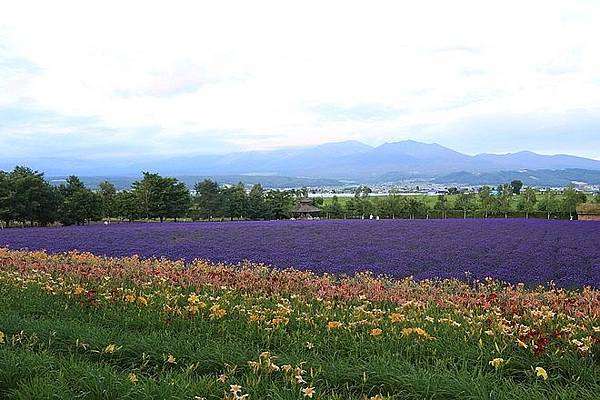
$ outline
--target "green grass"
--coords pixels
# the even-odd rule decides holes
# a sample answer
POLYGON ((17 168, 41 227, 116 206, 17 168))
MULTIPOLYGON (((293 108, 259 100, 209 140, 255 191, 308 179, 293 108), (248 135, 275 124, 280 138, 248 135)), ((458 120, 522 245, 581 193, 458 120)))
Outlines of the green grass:
MULTIPOLYGON (((269 351, 276 365, 302 365, 307 383, 317 389, 316 399, 361 399, 380 394, 392 399, 597 399, 600 392, 600 371, 594 358, 548 355, 537 357, 528 352, 517 352, 497 346, 493 338, 479 344, 462 331, 440 324, 427 327, 436 340, 418 340, 400 335, 395 327, 386 321, 382 327, 385 334, 376 338, 366 334, 367 329, 330 331, 323 329, 322 322, 331 319, 347 319, 353 308, 315 300, 304 304, 290 300, 295 312, 287 325, 270 329, 257 324, 250 324, 235 307, 276 307, 277 299, 251 298, 238 292, 211 290, 200 293, 205 298, 220 296, 219 301, 228 305, 228 313, 224 318, 215 320, 205 317, 172 316, 164 311, 161 302, 155 301, 144 307, 122 303, 90 305, 70 296, 48 294, 39 286, 31 285, 23 289, 4 284, 0 286, 0 328, 6 335, 4 344, 0 345, 0 398, 19 399, 142 399, 153 398, 186 399, 222 399, 228 392, 230 384, 240 384, 251 399, 303 399, 299 385, 292 382, 280 371, 269 374, 265 372, 256 373, 248 367, 248 361, 258 360, 262 352, 269 351), (510 362, 497 371, 489 365, 489 360, 499 353, 510 362), (542 364, 551 376, 547 382, 536 377, 531 368, 542 364), (103 351, 109 343, 121 347, 112 354, 103 351), (300 318, 303 314, 315 319, 316 323, 303 322, 300 318), (129 382, 129 373, 137 374, 138 383, 129 382), (176 357, 176 364, 167 363, 168 354, 176 357), (228 376, 224 383, 217 379, 222 373, 228 376), (314 348, 308 349, 306 342, 312 342, 314 348)), ((443 311, 431 307, 423 313, 438 318, 448 316, 443 311)), ((392 304, 378 304, 379 308, 390 308, 392 304)))

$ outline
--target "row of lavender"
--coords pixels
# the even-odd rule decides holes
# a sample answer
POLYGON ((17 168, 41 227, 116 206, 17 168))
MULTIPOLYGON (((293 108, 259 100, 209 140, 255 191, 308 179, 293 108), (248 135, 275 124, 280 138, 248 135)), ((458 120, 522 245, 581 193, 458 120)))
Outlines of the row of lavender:
POLYGON ((358 271, 367 270, 396 277, 413 276, 417 279, 473 276, 479 278, 490 276, 506 281, 541 284, 553 281, 558 285, 567 287, 588 285, 600 288, 600 224, 592 222, 530 220, 396 220, 374 221, 345 220, 341 221, 290 221, 211 223, 150 223, 101 225, 78 227, 14 229, 0 231, 0 245, 15 249, 44 249, 50 252, 61 252, 75 249, 110 256, 138 255, 142 257, 163 257, 190 261, 197 258, 219 262, 236 263, 246 259, 281 267, 293 267, 322 272, 353 274, 358 271))

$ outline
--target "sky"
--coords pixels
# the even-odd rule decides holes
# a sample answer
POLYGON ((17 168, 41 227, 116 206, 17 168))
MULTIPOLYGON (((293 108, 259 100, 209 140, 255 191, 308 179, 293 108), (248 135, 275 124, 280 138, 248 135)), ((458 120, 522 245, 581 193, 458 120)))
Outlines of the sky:
POLYGON ((452 1, 259 1, 35 1, 21 0, 3 3, 0 15, 0 146, 2 157, 22 163, 41 157, 105 160, 218 153, 308 145, 356 139, 371 145, 407 139, 438 143, 466 153, 500 153, 529 150, 546 154, 567 153, 600 160, 600 0, 452 1))

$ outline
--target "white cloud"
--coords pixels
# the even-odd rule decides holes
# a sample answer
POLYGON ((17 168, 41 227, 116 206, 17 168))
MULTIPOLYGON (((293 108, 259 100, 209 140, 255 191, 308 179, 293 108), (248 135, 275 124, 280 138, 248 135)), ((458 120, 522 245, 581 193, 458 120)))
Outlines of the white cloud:
MULTIPOLYGON (((202 136, 222 132, 237 133, 225 141, 234 149, 265 148, 353 138, 375 143, 407 137, 443 141, 457 123, 492 114, 555 113, 600 107, 600 3, 593 1, 426 1, 412 2, 390 1, 268 1, 175 1, 165 2, 137 1, 16 1, 4 6, 0 18, 0 107, 25 102, 41 110, 72 118, 92 118, 118 135, 123 144, 139 139, 138 130, 143 127, 157 127, 151 143, 161 143, 148 151, 203 151, 198 147, 170 149, 163 144, 174 138, 180 147, 184 135, 202 136), (354 110, 360 118, 328 117, 327 107, 348 112, 354 110), (402 110, 371 118, 367 115, 378 110, 402 110), (16 68, 15 59, 32 68, 16 68), (422 131, 423 125, 436 128, 422 131)), ((39 136, 41 128, 29 130, 39 136)), ((116 139, 111 132, 111 148, 116 139)))

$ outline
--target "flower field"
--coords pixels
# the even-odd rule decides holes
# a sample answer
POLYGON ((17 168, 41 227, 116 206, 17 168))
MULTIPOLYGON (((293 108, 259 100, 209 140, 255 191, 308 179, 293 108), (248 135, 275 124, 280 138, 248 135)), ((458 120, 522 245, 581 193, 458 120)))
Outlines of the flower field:
POLYGON ((282 268, 291 267, 321 272, 352 274, 366 270, 399 278, 411 276, 418 280, 429 278, 465 278, 465 273, 478 278, 493 277, 513 283, 544 284, 551 281, 561 287, 600 286, 600 224, 586 221, 556 221, 509 219, 483 220, 388 220, 370 221, 352 220, 209 223, 120 224, 54 228, 8 229, 0 232, 0 245, 15 249, 25 248, 53 252, 76 250, 107 256, 128 256, 136 254, 144 258, 154 257, 191 262, 196 258, 235 264, 244 260, 272 265, 282 268))
MULTIPOLYGON (((491 279, 477 281, 379 278, 365 272, 351 277, 288 269, 275 269, 249 262, 238 265, 147 259, 135 257, 108 258, 77 252, 58 254, 0 249, 0 398, 24 399, 71 398, 278 399, 597 399, 600 392, 600 292, 592 288, 568 289, 505 284, 491 279)), ((70 231, 56 230, 57 235, 70 231)))

